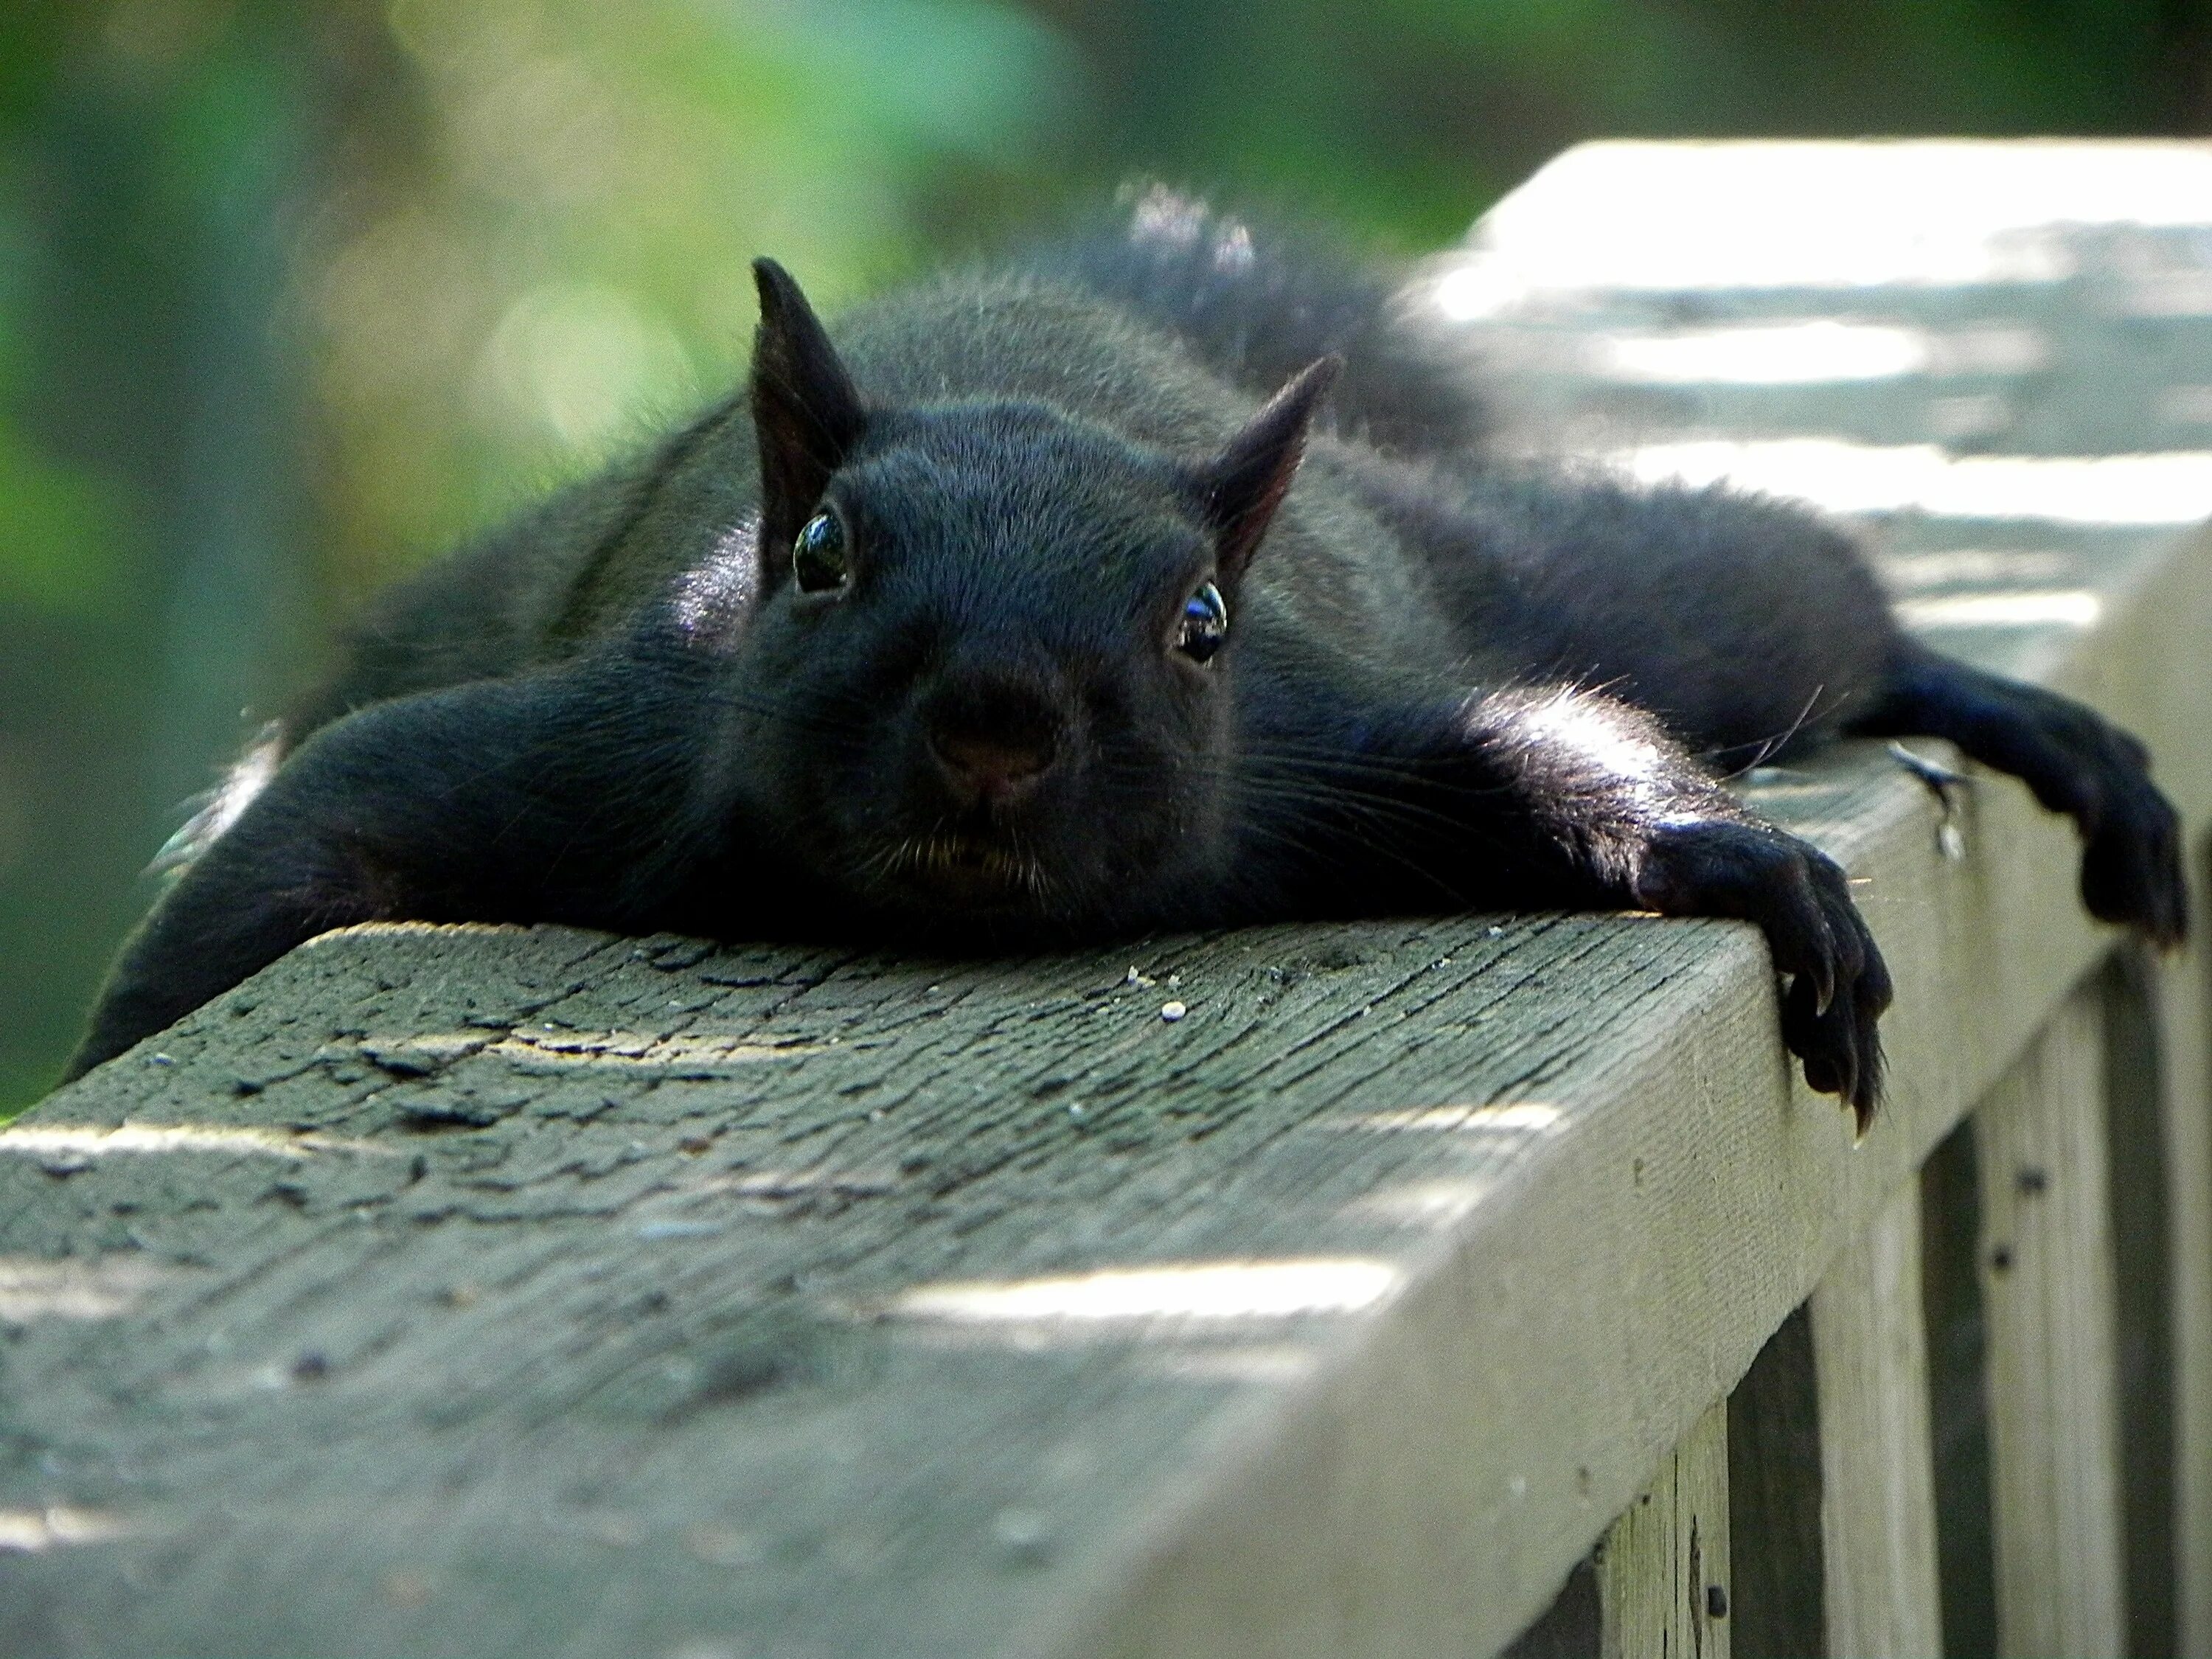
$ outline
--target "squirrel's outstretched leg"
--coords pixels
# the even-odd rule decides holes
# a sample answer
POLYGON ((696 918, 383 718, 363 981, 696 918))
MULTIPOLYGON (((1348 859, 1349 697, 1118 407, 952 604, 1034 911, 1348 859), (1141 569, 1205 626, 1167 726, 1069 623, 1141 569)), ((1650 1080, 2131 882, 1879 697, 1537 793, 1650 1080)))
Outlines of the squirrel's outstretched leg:
POLYGON ((296 751, 233 823, 191 864, 125 945, 67 1073, 71 1079, 171 1023, 322 931, 368 920, 554 920, 618 928, 643 918, 718 828, 690 798, 696 774, 697 724, 711 709, 708 663, 673 644, 630 641, 555 672, 465 684, 377 704, 325 727, 296 751))
POLYGON ((2177 817, 2151 781, 2144 747, 2088 708, 2053 692, 1982 672, 1938 653, 1903 634, 1863 554, 1839 528, 1791 504, 1721 489, 1637 488, 1610 481, 1483 477, 1449 490, 1372 468, 1364 479, 1371 498, 1430 559, 1442 592, 1468 618, 1470 638, 1501 649, 1527 672, 1580 678, 1660 713, 1683 743, 1730 767, 1794 751, 1836 734, 1945 737, 1991 767, 2021 777, 2045 806, 2073 816, 2085 841, 2081 891, 2090 912, 2170 945, 2185 932, 2186 907, 2177 817))
POLYGON ((2072 817, 2085 844, 2079 884, 2086 908, 2100 919, 2136 927, 2158 945, 2177 945, 2187 933, 2187 903, 2178 814, 2150 779, 2148 751, 2140 742, 2084 705, 2038 687, 1990 674, 1900 638, 1878 698, 1867 711, 1845 723, 1845 731, 1866 736, 1934 736, 1954 741, 1972 757, 2021 779, 2045 808, 2072 817))
POLYGON ((1451 705, 1365 713, 1321 742, 1310 732, 1276 744, 1255 733, 1244 795, 1272 846, 1300 849, 1304 898, 1319 908, 1431 903, 1441 895, 1468 906, 1624 908, 1751 920, 1765 932, 1777 969, 1790 980, 1782 1000, 1782 1033, 1814 1088, 1842 1095, 1865 1123, 1879 1097, 1882 1063, 1876 1021, 1891 1000, 1891 979, 1838 866, 1814 847, 1758 818, 1704 772, 1649 713, 1608 696, 1566 687, 1475 694, 1451 705))

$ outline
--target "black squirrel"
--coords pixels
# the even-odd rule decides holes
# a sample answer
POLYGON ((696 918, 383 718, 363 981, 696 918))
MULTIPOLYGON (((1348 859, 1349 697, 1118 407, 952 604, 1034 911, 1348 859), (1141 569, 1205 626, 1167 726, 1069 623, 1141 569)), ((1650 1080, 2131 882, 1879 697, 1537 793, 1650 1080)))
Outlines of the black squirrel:
POLYGON ((1633 908, 1756 921, 1782 976, 1781 1030, 1814 1087, 1874 1108, 1890 979, 1836 863, 1747 811, 1716 772, 1844 733, 1937 735, 2024 781, 2085 838, 2081 891, 2092 912, 2170 944, 2186 925, 2177 823, 2136 742, 2076 702, 1946 659, 1901 634, 1863 557, 1840 530, 1788 504, 1719 489, 1652 488, 1486 467, 1480 405, 1379 277, 1155 191, 1125 228, 864 304, 829 335, 781 266, 756 264, 762 311, 750 384, 635 459, 568 490, 386 594, 337 676, 243 764, 222 805, 194 826, 184 872, 125 948, 70 1074, 114 1055, 324 929, 371 919, 539 921, 727 937, 843 935, 1015 947, 1163 930, 1439 908, 1633 908))

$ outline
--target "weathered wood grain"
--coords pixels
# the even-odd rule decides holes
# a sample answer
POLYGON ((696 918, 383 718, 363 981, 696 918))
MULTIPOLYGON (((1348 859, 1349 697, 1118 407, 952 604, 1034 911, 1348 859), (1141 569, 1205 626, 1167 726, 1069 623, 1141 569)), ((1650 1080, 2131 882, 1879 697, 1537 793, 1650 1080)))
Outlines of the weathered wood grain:
POLYGON ((1728 1413, 1724 1402, 1705 1413, 1676 1449, 1663 1459, 1650 1486, 1607 1530, 1597 1554, 1602 1659, 1729 1659, 1730 1650, 1728 1413))
POLYGON ((2173 1563, 2177 1572, 2174 1651, 2185 1654, 2212 1652, 2212 1076, 2207 1076, 2212 1046, 2205 1014, 2212 991, 2203 946, 2199 942, 2158 967, 2153 982, 2164 1092, 2163 1146, 2169 1201, 2167 1212, 2175 1452, 2173 1563))
POLYGON ((1920 1195, 1916 1181, 1900 1190, 1832 1264, 1809 1304, 1819 1403, 1822 1534, 1828 1654, 1856 1659, 1919 1659, 1942 1651, 1929 1442, 1927 1353, 1921 1301, 1920 1195))
POLYGON ((1974 1121, 1983 1182, 1983 1293, 1988 1316, 1989 1394, 1999 1652, 2021 1659, 2055 1654, 2117 1654, 2126 1650, 2112 1225, 2106 1168, 2100 1000, 2092 988, 2069 1000, 2016 1066, 1976 1110, 1974 1121))
POLYGON ((1823 1561, 1821 1430, 1809 1313, 1802 1304, 1770 1336, 1727 1400, 1731 1539, 1731 1647, 1743 1659, 1825 1659, 1827 1631, 1823 1561))
POLYGON ((2175 1206, 2188 1200, 2168 1159, 2166 1060, 2152 952, 2131 945, 2114 951, 2098 976, 2108 1221, 2112 1248, 2114 1384, 2126 1650, 2130 1656, 2179 1654, 2180 1540, 2178 1499, 2184 1432, 2176 1358, 2177 1289, 2186 1272, 2174 1257, 2175 1206))
POLYGON ((1927 1329, 1930 1428, 1943 1654, 1993 1656, 1997 1645, 1987 1371, 1987 1318, 1982 1288, 1981 1185, 1974 1127, 1970 1120, 1954 1129, 1932 1152, 1921 1170, 1922 1305, 1927 1329))
MULTIPOLYGON (((1778 1047, 1765 955, 1747 927, 1601 917, 1443 918, 1254 933, 1036 961, 933 963, 825 951, 491 929, 368 928, 321 939, 0 1135, 0 1650, 35 1654, 1364 1655, 1494 1651, 1525 1624, 1849 1245, 1874 1227, 1936 1141, 1996 1081, 2109 943, 2074 899, 2075 842, 2008 781, 1979 779, 1962 807, 1963 859, 1940 851, 1936 804, 1870 745, 1753 784, 1754 799, 1844 858, 1898 979, 1890 1109, 1856 1146, 1846 1115, 1796 1082, 1778 1047)), ((2022 626, 1947 625, 1947 643, 2088 696, 2145 734, 2196 827, 2212 806, 2211 559, 2174 528, 1951 519, 1901 509, 1869 519, 1902 592, 1933 600, 2057 591, 2088 599, 2022 626)), ((2053 339, 2097 311, 2079 284, 2055 292, 1766 295, 1767 313, 1980 316, 2026 306, 2053 339)), ((1675 431, 1831 431, 1866 387, 1674 404, 1675 431)), ((2034 428, 2084 444, 2112 366, 2066 361, 1993 389, 2034 428)), ((2125 356, 2132 392, 2197 371, 2179 322, 2125 356)), ((1595 304, 1543 325, 1576 350, 1626 314, 1595 304)), ((1926 377, 1878 392, 1918 420, 1957 389, 1926 377)))

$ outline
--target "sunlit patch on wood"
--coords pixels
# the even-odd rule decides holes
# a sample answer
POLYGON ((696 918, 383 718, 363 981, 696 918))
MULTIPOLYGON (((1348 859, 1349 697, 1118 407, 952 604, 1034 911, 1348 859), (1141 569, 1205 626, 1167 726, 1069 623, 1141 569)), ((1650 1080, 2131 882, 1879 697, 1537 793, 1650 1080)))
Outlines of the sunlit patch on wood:
POLYGON ((316 1133, 248 1127, 130 1122, 112 1128, 21 1123, 0 1129, 0 1152, 42 1159, 89 1159, 114 1155, 204 1153, 268 1157, 298 1162, 325 1153, 352 1153, 385 1157, 399 1156, 396 1149, 364 1141, 316 1133))
POLYGON ((1364 1194, 1346 1207, 1346 1217, 1379 1220, 1401 1225, 1436 1226, 1454 1224, 1479 1207, 1498 1184, 1496 1179, 1483 1177, 1444 1177, 1414 1181, 1364 1194))
POLYGON ((831 1045, 794 1038, 783 1039, 684 1033, 665 1035, 617 1030, 601 1032, 519 1030, 489 1047, 487 1053, 563 1066, 739 1066, 797 1058, 824 1050, 831 1045))
POLYGON ((2004 593, 1961 594, 1904 601, 1895 606, 1899 616, 1909 626, 1928 628, 2060 625, 2085 629, 2094 624, 2101 614, 2103 603, 2094 592, 2075 588, 2004 593))
POLYGON ((904 1318, 964 1323, 1273 1319, 1358 1312, 1387 1300, 1402 1284, 1403 1272, 1391 1263, 1370 1258, 1333 1257, 1271 1261, 1195 1262, 1022 1279, 947 1281, 915 1287, 893 1298, 885 1311, 904 1318))
POLYGON ((1780 386, 1831 384, 1907 378, 2024 374, 2043 368, 2049 359, 2049 347, 2039 331, 2027 328, 1992 326, 1945 330, 1820 319, 1671 332, 1614 332, 1597 336, 1588 347, 1588 370, 1600 377, 1627 384, 1780 386))
MULTIPOLYGON (((1449 321, 1509 315, 1549 296, 1586 293, 1893 287, 1908 289, 2064 282, 2081 269, 2075 240, 2083 227, 2182 228, 2212 222, 2212 153, 2142 148, 2116 167, 2109 149, 2093 142, 1823 142, 1605 143, 1583 145, 1553 161, 1534 182, 1494 206, 1469 240, 1469 252, 1438 264, 1418 292, 1449 321)), ((2201 289, 2168 298, 2154 273, 2146 273, 2137 307, 2187 315, 2203 302, 2201 289)))
POLYGON ((128 1255, 88 1260, 0 1256, 0 1324, 20 1326, 48 1318, 83 1321, 108 1319, 131 1311, 143 1294, 168 1276, 153 1264, 128 1255))
POLYGON ((1561 1107, 1539 1101, 1483 1104, 1450 1104, 1366 1113, 1332 1122, 1329 1126, 1377 1133, 1427 1132, 1431 1133, 1470 1133, 1514 1135, 1544 1133, 1555 1129, 1566 1115, 1561 1107))
POLYGON ((0 1554, 35 1554, 64 1547, 100 1543, 127 1535, 132 1529, 125 1518, 111 1512, 58 1504, 39 1509, 0 1509, 0 1554))
POLYGON ((1964 547, 1899 553, 1875 550, 1872 556, 1885 585, 1893 592, 1913 592, 1938 586, 1960 586, 2052 585, 2078 568, 2079 560, 2051 550, 2000 547, 1964 547))
POLYGON ((710 1075, 718 1068, 793 1059, 823 1051, 835 1045, 768 1033, 745 1036, 707 1033, 656 1033, 619 1030, 584 1030, 547 1027, 519 1029, 508 1033, 459 1030, 364 1039, 362 1052, 382 1069, 404 1075, 428 1074, 457 1060, 483 1054, 501 1057, 525 1069, 564 1070, 584 1067, 672 1068, 687 1076, 710 1075))
POLYGON ((1635 446, 1607 457, 1641 482, 1705 486, 1720 483, 1807 501, 1838 513, 1921 512, 1954 518, 2024 520, 2088 525, 2142 526, 2194 524, 2212 514, 2212 452, 2186 451, 2098 456, 1953 455, 1934 444, 1876 445, 1827 438, 1696 439, 1635 446))
POLYGON ((1146 1368, 1156 1374, 1185 1381, 1280 1388, 1297 1384, 1314 1374, 1319 1357, 1312 1348, 1302 1345, 1280 1343, 1234 1343, 1214 1346, 1179 1347, 1158 1352, 1146 1368))

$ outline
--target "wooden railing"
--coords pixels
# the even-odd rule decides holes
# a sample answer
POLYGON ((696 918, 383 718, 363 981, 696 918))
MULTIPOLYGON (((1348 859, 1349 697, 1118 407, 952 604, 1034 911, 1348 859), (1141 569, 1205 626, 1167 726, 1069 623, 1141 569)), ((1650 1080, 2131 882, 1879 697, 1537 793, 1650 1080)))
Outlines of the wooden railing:
MULTIPOLYGON (((1154 941, 1135 951, 984 964, 495 928, 368 928, 328 936, 0 1133, 0 1650, 12 1654, 1239 1655, 2212 1653, 2212 1116, 2202 957, 2152 959, 2081 914, 2072 837, 2010 781, 1982 775, 1949 806, 1872 744, 1746 787, 1844 861, 1898 979, 1890 1103, 1866 1139, 1784 1063, 1765 949, 1747 927, 1595 916, 1449 917, 1154 941)), ((1598 146, 1569 154, 1502 206, 1407 299, 1453 318, 1499 400, 1506 443, 1808 493, 1866 524, 1910 618, 1954 650, 2087 697, 2144 735, 2201 850, 2212 779, 2212 152, 2185 146, 1598 146)))
MULTIPOLYGON (((2063 869, 2027 872, 2052 838, 2033 817, 1998 827, 2021 803, 2016 785, 1978 778, 1968 820, 1939 828, 1911 877, 1884 864, 1863 804, 1834 817, 1773 805, 1847 856, 1892 959, 1917 956, 1891 1037, 1899 1109, 1858 1154, 1867 1201, 1819 1200, 1798 1219, 1838 1245, 1743 1376, 1662 1468, 1653 1499, 1698 1460, 1734 1478, 1706 1486, 1734 1529, 1727 1632, 1675 1575, 1676 1651, 1850 1655, 2212 1653, 2212 1116, 2200 952, 2156 962, 2132 945, 2081 932, 2063 869)), ((1861 521, 1910 622, 1959 655, 2081 695, 2149 735, 2191 828, 2192 878, 2202 886, 2212 635, 2205 519, 2212 507, 2212 147, 2139 144, 1595 145, 1561 158, 1436 270, 1435 301, 1462 313, 1504 386, 1513 434, 1531 452, 1599 453, 1646 477, 1720 477, 1815 500, 1861 521)), ((1641 1497, 1595 1554, 1607 1597, 1658 1595, 1644 1582, 1641 1497)), ((1538 1652, 1584 1620, 1579 1583, 1525 1642, 1538 1652)))

